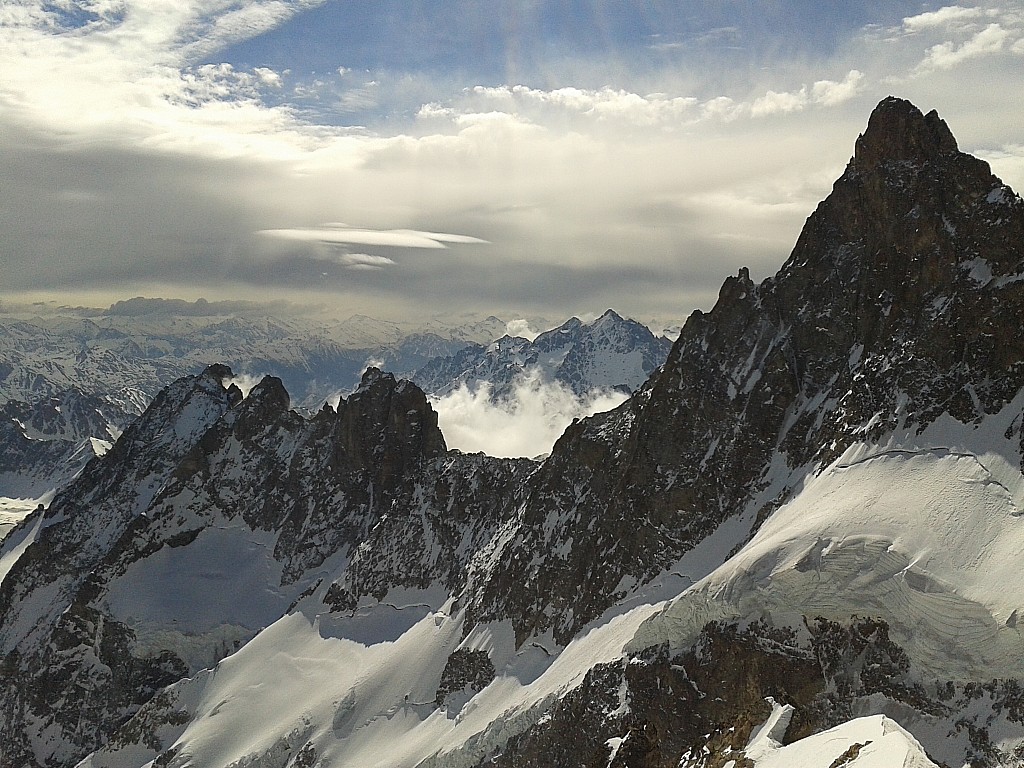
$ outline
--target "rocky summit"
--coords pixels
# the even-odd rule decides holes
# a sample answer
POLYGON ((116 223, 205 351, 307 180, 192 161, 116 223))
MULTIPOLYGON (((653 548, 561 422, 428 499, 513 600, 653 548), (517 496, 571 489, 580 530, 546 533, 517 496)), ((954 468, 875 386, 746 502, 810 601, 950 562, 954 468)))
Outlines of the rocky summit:
POLYGON ((776 275, 756 284, 745 269, 725 281, 714 309, 691 315, 665 361, 618 409, 574 422, 543 461, 497 459, 448 450, 426 397, 417 385, 370 367, 352 394, 310 416, 296 412, 280 379, 267 377, 244 396, 228 367, 215 365, 166 388, 101 458, 5 537, 0 548, 0 766, 311 768, 354 766, 584 766, 650 768, 1024 765, 1024 641, 1021 637, 1024 468, 1024 202, 978 159, 963 153, 940 116, 890 97, 876 107, 845 171, 806 223, 791 255, 776 275))

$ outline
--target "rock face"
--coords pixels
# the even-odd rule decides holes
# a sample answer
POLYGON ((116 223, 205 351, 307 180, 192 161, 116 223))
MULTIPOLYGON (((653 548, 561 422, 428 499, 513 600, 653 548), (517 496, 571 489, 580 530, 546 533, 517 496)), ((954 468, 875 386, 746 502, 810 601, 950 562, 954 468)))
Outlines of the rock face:
MULTIPOLYGON (((896 718, 945 764, 1018 765, 1024 758, 1023 653, 1017 631, 1019 570, 1024 362, 1024 203, 979 160, 961 153, 943 121, 895 98, 877 106, 842 177, 812 215, 780 273, 757 285, 745 270, 726 280, 714 309, 690 316, 666 361, 623 406, 569 426, 546 461, 502 460, 448 450, 420 387, 370 367, 351 396, 308 417, 295 412, 280 378, 266 377, 244 397, 224 365, 181 379, 164 391, 103 457, 2 541, 0 597, 0 766, 246 765, 267 768, 369 764, 421 766, 750 766, 780 745, 870 715, 896 718)), ((846 738, 823 768, 872 756, 890 727, 879 719, 870 739, 846 738)), ((573 355, 554 340, 585 330, 569 323, 544 348, 564 364, 573 355)), ((922 748, 900 729, 900 748, 927 766, 922 748)), ((622 319, 607 313, 597 324, 621 329, 622 319)), ((494 354, 526 349, 509 339, 494 354)))
POLYGON ((434 359, 415 372, 412 379, 432 395, 444 395, 462 386, 476 388, 485 383, 489 385, 492 399, 499 400, 508 397, 525 376, 534 375, 545 381, 562 383, 578 396, 585 396, 595 389, 636 390, 645 382, 652 371, 663 363, 670 347, 668 339, 656 336, 645 326, 609 310, 594 321, 585 323, 575 317, 558 327, 540 334, 532 341, 519 337, 504 336, 489 345, 470 344, 453 355, 434 359))
POLYGON ((878 105, 846 171, 807 222, 791 256, 777 275, 755 286, 745 269, 725 282, 713 311, 691 315, 665 364, 636 396, 615 411, 570 426, 541 471, 518 533, 517 550, 549 553, 553 542, 573 540, 572 551, 537 565, 534 558, 511 556, 480 599, 482 616, 517 616, 519 637, 551 628, 563 643, 625 593, 619 583, 650 580, 730 518, 742 517, 751 531, 812 469, 836 457, 855 441, 878 439, 898 426, 923 428, 944 412, 966 423, 996 412, 1016 396, 1024 382, 1024 342, 1018 330, 1024 307, 1024 203, 979 160, 959 152, 949 130, 934 112, 926 116, 906 101, 890 98, 878 105))

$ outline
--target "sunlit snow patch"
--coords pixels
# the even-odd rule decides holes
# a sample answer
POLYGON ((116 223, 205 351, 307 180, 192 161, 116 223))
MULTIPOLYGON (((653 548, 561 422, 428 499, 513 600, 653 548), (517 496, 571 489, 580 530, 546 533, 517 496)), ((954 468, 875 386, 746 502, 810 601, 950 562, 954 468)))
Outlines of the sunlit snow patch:
POLYGON ((858 718, 831 729, 784 746, 778 742, 792 712, 792 707, 782 706, 769 699, 774 709, 769 719, 755 735, 746 751, 746 756, 754 761, 756 768, 822 768, 841 765, 847 768, 939 768, 927 756, 923 748, 912 735, 891 719, 882 715, 858 718))

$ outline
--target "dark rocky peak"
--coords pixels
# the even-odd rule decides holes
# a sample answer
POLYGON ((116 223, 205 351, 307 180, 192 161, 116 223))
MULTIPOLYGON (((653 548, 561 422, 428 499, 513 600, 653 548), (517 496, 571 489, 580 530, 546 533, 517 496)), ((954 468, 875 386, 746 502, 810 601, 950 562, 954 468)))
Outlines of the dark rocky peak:
POLYGON ((731 276, 726 278, 720 290, 718 302, 725 305, 747 301, 757 296, 757 286, 750 277, 748 267, 741 267, 736 276, 731 276))
POLYGON ((143 454, 162 462, 189 451, 200 437, 228 411, 242 401, 242 394, 238 387, 229 383, 234 377, 230 368, 220 364, 207 367, 202 373, 181 378, 162 390, 139 418, 128 427, 107 456, 105 463, 127 460, 133 464, 143 460, 143 454))
POLYGON ((486 356, 499 356, 508 353, 515 353, 520 352, 528 348, 531 343, 526 338, 517 336, 503 335, 485 347, 474 345, 474 349, 481 350, 486 356))
POLYGON ((933 111, 926 116, 906 101, 890 98, 878 105, 857 145, 857 153, 829 195, 807 221, 792 254, 776 278, 766 281, 761 294, 773 294, 779 320, 794 325, 801 318, 829 316, 831 320, 817 325, 826 329, 832 345, 847 349, 860 342, 868 348, 899 336, 926 336, 942 325, 953 327, 963 318, 972 326, 985 315, 980 306, 969 306, 986 300, 983 289, 1011 286, 1023 269, 1021 244, 1024 240, 1024 203, 991 172, 986 162, 958 151, 947 126, 933 111))
MULTIPOLYGON (((286 422, 295 425, 301 422, 300 418, 290 410, 290 397, 280 378, 273 376, 266 376, 257 383, 233 410, 233 417, 220 426, 232 432, 239 438, 246 441, 276 428, 286 422)), ((212 430, 209 434, 201 440, 197 447, 200 452, 206 449, 211 440, 218 439, 213 435, 219 430, 212 430)), ((230 384, 228 392, 231 397, 231 388, 235 384, 230 384)))
POLYGON ((556 328, 543 332, 535 339, 535 343, 542 343, 542 339, 557 338, 561 335, 563 336, 576 334, 584 325, 583 321, 577 317, 573 316, 556 328))
POLYGON ((260 382, 251 389, 245 400, 246 407, 257 407, 275 412, 284 412, 290 409, 290 395, 286 390, 281 379, 275 376, 265 376, 260 382))
POLYGON ((27 435, 39 439, 80 440, 90 437, 111 440, 110 426, 118 428, 126 422, 129 416, 102 396, 85 393, 78 389, 72 388, 32 403, 11 399, 0 408, 0 413, 4 420, 14 420, 22 424, 27 435))
POLYGON ((866 130, 856 141, 853 162, 859 172, 867 172, 882 164, 904 163, 919 164, 958 154, 957 142, 946 124, 933 109, 926 116, 909 101, 890 96, 880 102, 870 116, 866 130))
POLYGON ((879 104, 869 120, 867 130, 857 139, 856 154, 828 197, 810 217, 783 272, 815 262, 819 281, 831 273, 849 280, 851 263, 875 271, 892 283, 952 283, 961 263, 983 256, 1002 275, 1018 269, 1022 206, 1019 198, 994 175, 985 161, 959 151, 950 130, 934 111, 925 116, 909 102, 890 97, 879 104))
POLYGON ((437 423, 437 416, 420 387, 405 380, 399 381, 391 374, 370 366, 364 373, 359 387, 347 399, 339 401, 333 428, 338 465, 351 469, 375 468, 382 473, 381 480, 397 481, 405 470, 423 460, 442 455, 448 450, 437 423))
POLYGON ((358 390, 367 389, 371 387, 382 380, 386 382, 389 380, 392 385, 395 380, 392 374, 383 372, 378 368, 370 365, 362 374, 358 390))
POLYGON ((536 476, 523 516, 522 538, 526 552, 547 552, 562 542, 573 542, 531 573, 528 557, 512 561, 482 596, 483 615, 513 614, 518 639, 550 629, 561 643, 616 600, 615 588, 625 576, 642 583, 701 541, 726 519, 744 512, 761 522, 814 467, 826 465, 854 442, 880 440, 897 428, 924 427, 945 412, 965 423, 1001 409, 1024 385, 1024 343, 1019 330, 1024 297, 1024 204, 977 159, 961 153, 938 116, 926 117, 906 102, 888 99, 880 105, 858 147, 859 154, 808 220, 790 258, 777 275, 756 285, 745 268, 726 280, 714 309, 690 316, 665 364, 632 399, 613 411, 585 419, 567 429, 536 476), (784 457, 791 478, 779 483, 778 458, 784 457))

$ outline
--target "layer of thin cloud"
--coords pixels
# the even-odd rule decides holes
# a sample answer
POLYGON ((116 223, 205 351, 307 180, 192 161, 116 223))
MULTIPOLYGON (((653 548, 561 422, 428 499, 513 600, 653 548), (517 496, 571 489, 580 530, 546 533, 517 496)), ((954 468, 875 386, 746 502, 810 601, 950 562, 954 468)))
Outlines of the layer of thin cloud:
POLYGON ((444 249, 447 243, 466 243, 483 244, 488 241, 470 236, 444 233, 426 232, 405 229, 401 230, 376 230, 350 227, 343 225, 325 225, 320 227, 308 228, 292 228, 263 230, 258 233, 267 237, 289 240, 330 244, 342 244, 371 245, 404 248, 444 249))
MULTIPOLYGON (((603 86, 580 64, 580 82, 487 83, 333 65, 301 80, 284 68, 231 66, 217 58, 222 46, 276 27, 315 2, 223 3, 217 0, 161 5, 129 0, 92 5, 92 21, 73 29, 44 2, 0 6, 0 183, 6 191, 0 217, 6 291, 120 290, 116 298, 162 289, 183 297, 223 290, 245 298, 255 286, 278 299, 314 293, 348 312, 410 316, 436 306, 563 317, 609 306, 640 316, 680 316, 713 303, 723 276, 746 264, 759 277, 773 272, 787 255, 804 220, 841 170, 874 102, 891 92, 940 111, 967 151, 981 151, 1010 184, 1024 186, 1018 107, 1004 95, 1024 85, 1024 18, 1010 2, 941 6, 855 35, 812 63, 781 59, 718 73, 713 86, 699 67, 683 72, 686 63, 603 86), (371 126, 344 125, 354 109, 382 109, 371 126), (341 219, 360 227, 307 226, 341 219)), ((651 44, 673 56, 685 54, 686 46, 666 37, 651 44)))
POLYGON ((511 396, 497 403, 491 401, 489 385, 485 383, 476 389, 463 386, 448 395, 431 402, 438 415, 438 423, 448 446, 470 453, 480 452, 499 457, 538 457, 549 453, 555 442, 573 420, 612 409, 626 400, 627 396, 621 393, 596 391, 580 398, 561 383, 544 381, 536 371, 530 371, 517 383, 511 396))

